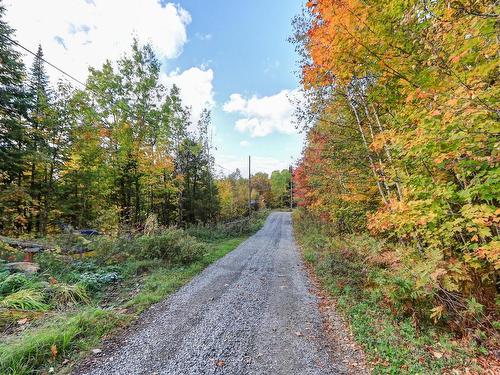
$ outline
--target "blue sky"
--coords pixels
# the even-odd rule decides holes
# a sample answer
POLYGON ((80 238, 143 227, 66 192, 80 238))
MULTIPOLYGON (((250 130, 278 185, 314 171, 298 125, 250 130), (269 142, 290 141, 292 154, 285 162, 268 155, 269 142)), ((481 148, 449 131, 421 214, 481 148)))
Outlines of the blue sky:
POLYGON ((247 155, 252 155, 256 170, 270 171, 284 168, 300 155, 302 136, 297 134, 291 122, 293 108, 286 97, 295 95, 299 84, 295 73, 297 57, 292 46, 287 40, 292 32, 291 19, 300 12, 302 1, 236 0, 182 0, 175 4, 164 0, 162 6, 153 0, 6 0, 8 20, 17 31, 16 36, 21 43, 33 49, 41 42, 47 59, 85 80, 87 65, 98 66, 107 58, 113 59, 126 52, 133 35, 153 44, 163 62, 163 78, 167 84, 175 83, 181 88, 185 102, 193 107, 194 118, 205 105, 211 108, 215 130, 216 162, 228 170, 239 168, 246 174, 247 155))
POLYGON ((182 55, 175 61, 168 62, 171 67, 179 66, 182 70, 194 65, 208 64, 214 71, 215 106, 213 110, 213 119, 216 129, 217 162, 230 170, 236 166, 246 170, 245 155, 252 155, 255 159, 256 167, 267 170, 283 167, 290 163, 290 156, 297 157, 301 148, 301 137, 294 134, 285 134, 274 131, 270 134, 262 137, 252 137, 249 133, 235 130, 235 122, 242 116, 237 113, 228 113, 222 110, 223 104, 227 102, 231 94, 238 93, 247 98, 255 95, 258 98, 275 95, 285 89, 292 90, 298 87, 298 80, 296 74, 296 55, 292 46, 287 40, 292 33, 291 20, 300 10, 302 2, 297 0, 273 1, 264 0, 242 1, 213 0, 209 1, 187 0, 179 4, 192 15, 192 22, 188 27, 189 42, 185 45, 182 55))

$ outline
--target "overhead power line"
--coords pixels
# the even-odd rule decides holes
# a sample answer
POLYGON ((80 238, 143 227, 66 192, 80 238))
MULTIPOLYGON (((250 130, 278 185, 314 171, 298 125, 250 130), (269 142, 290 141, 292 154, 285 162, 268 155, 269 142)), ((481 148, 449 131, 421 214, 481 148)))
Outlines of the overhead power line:
POLYGON ((227 171, 232 173, 233 171, 227 168, 226 168, 221 165, 217 163, 214 163, 215 165, 227 171))
MULTIPOLYGON (((1 35, 6 39, 23 50, 35 57, 35 58, 39 59, 65 76, 69 78, 82 86, 96 95, 102 97, 102 95, 89 88, 87 84, 84 83, 72 75, 56 65, 44 58, 39 56, 34 52, 28 48, 24 46, 18 42, 5 35, 1 35)), ((226 168, 219 164, 213 163, 217 166, 231 173, 234 172, 226 168)), ((129 111, 125 110, 125 112, 133 117, 135 117, 133 113, 132 115, 129 111)))
POLYGON ((26 47, 22 45, 16 41, 5 35, 3 35, 3 37, 35 57, 35 58, 39 59, 45 63, 58 71, 64 75, 68 77, 86 88, 87 88, 87 85, 54 64, 39 56, 37 54, 26 47))

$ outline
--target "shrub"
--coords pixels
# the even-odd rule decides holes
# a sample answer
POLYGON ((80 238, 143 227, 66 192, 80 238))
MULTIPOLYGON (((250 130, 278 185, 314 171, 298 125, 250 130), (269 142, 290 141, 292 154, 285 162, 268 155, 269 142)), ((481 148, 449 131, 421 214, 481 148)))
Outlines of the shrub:
POLYGON ((16 273, 6 277, 0 284, 0 296, 7 295, 18 291, 29 284, 30 282, 27 276, 21 273, 16 273))
POLYGON ((216 225, 203 225, 201 224, 189 226, 186 230, 188 234, 203 241, 213 241, 225 238, 235 237, 239 237, 252 234, 258 231, 263 225, 266 219, 269 214, 269 210, 263 210, 253 213, 251 217, 242 218, 228 223, 220 223, 216 225))
MULTIPOLYGON (((434 325, 430 317, 432 305, 432 295, 420 293, 416 286, 412 271, 399 265, 405 260, 394 256, 393 245, 373 238, 366 234, 348 235, 339 235, 336 228, 322 222, 302 210, 297 210, 294 214, 294 230, 296 237, 302 248, 305 260, 311 262, 322 285, 335 299, 337 310, 345 315, 356 340, 364 346, 368 358, 374 366, 373 373, 443 373, 445 368, 458 368, 465 363, 465 353, 474 354, 474 347, 460 347, 443 325, 434 325), (445 357, 437 359, 432 353, 444 351, 443 347, 447 347, 445 357)), ((468 303, 470 314, 481 314, 482 305, 471 299, 468 303)))
POLYGON ((142 236, 135 241, 137 248, 134 255, 139 259, 160 259, 171 264, 188 264, 196 260, 200 259, 203 254, 207 251, 206 245, 198 241, 193 237, 186 234, 183 230, 172 228, 166 228, 161 234, 153 236, 142 236))
POLYGON ((189 235, 206 242, 214 241, 220 239, 228 237, 228 233, 225 232, 223 227, 221 224, 215 225, 208 225, 199 224, 195 225, 191 225, 185 230, 189 235))
POLYGON ((69 257, 58 254, 51 252, 43 252, 36 255, 35 261, 40 265, 41 273, 52 276, 58 279, 64 279, 69 276, 72 270, 73 266, 73 259, 69 257))
POLYGON ((135 239, 131 239, 122 237, 115 238, 107 237, 102 237, 92 242, 89 247, 94 253, 97 262, 104 263, 112 264, 123 259, 134 252, 136 244, 135 243, 135 239))
POLYGON ((85 272, 80 275, 79 278, 80 283, 85 286, 88 291, 95 292, 101 290, 105 286, 111 283, 119 281, 122 277, 116 272, 108 272, 102 271, 104 272, 85 272))

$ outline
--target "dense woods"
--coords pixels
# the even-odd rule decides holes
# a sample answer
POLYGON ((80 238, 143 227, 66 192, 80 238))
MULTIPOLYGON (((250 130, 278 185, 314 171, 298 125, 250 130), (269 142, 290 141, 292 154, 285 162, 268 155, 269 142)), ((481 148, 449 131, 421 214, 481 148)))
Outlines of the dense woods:
MULTIPOLYGON (((13 30, 0 18, 0 53, 2 61, 1 90, 0 233, 18 235, 22 234, 41 235, 59 231, 67 224, 77 228, 94 228, 110 233, 141 229, 148 219, 165 226, 173 225, 182 226, 191 223, 210 223, 231 220, 248 214, 248 179, 244 179, 238 171, 227 177, 218 176, 214 165, 213 146, 210 142, 210 111, 204 110, 198 122, 193 124, 190 109, 182 104, 177 86, 167 87, 160 82, 160 63, 150 46, 134 42, 129 53, 116 62, 108 61, 100 68, 90 68, 85 87, 74 87, 61 79, 54 88, 48 78, 41 45, 30 70, 23 65, 13 30)), ((252 188, 252 198, 260 203, 260 207, 277 207, 287 204, 290 176, 288 171, 276 171, 270 178, 264 173, 256 174, 252 188)))
POLYGON ((295 20, 295 45, 301 55, 302 83, 307 106, 298 110, 299 121, 312 125, 307 129, 307 143, 294 177, 298 202, 307 212, 337 234, 354 235, 368 232, 384 242, 360 249, 357 254, 368 267, 375 266, 385 269, 382 279, 374 280, 368 276, 367 285, 377 285, 385 297, 385 305, 416 318, 423 312, 423 319, 444 320, 461 332, 469 325, 496 326, 498 278, 500 266, 498 136, 500 132, 498 100, 500 93, 498 81, 498 5, 493 1, 402 1, 314 0, 307 3, 302 15, 295 20))

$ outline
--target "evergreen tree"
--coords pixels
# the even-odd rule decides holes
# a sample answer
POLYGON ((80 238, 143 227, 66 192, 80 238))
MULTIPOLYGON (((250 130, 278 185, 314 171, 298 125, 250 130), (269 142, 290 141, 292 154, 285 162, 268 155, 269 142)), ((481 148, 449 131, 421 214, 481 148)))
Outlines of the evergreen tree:
POLYGON ((28 198, 22 187, 23 170, 25 165, 26 147, 26 137, 24 125, 26 118, 28 101, 26 92, 23 86, 23 81, 25 73, 20 53, 15 50, 12 40, 15 31, 4 21, 5 8, 0 4, 0 140, 0 229, 21 230, 24 226, 23 214, 28 198))
POLYGON ((42 206, 47 199, 47 189, 49 178, 49 163, 51 154, 49 143, 49 139, 51 132, 51 111, 49 79, 45 70, 43 53, 41 45, 39 45, 29 76, 29 82, 30 106, 29 110, 30 124, 28 131, 28 154, 30 166, 30 177, 29 188, 32 204, 27 230, 39 232, 46 226, 42 223, 41 216, 42 206))
POLYGON ((18 179, 23 168, 24 145, 25 137, 23 126, 23 121, 26 115, 27 103, 27 95, 23 87, 23 80, 25 73, 20 53, 15 50, 13 44, 10 39, 13 37, 14 30, 7 25, 3 19, 5 11, 4 7, 0 5, 0 92, 0 124, 1 128, 0 137, 0 170, 3 182, 10 183, 18 179))

